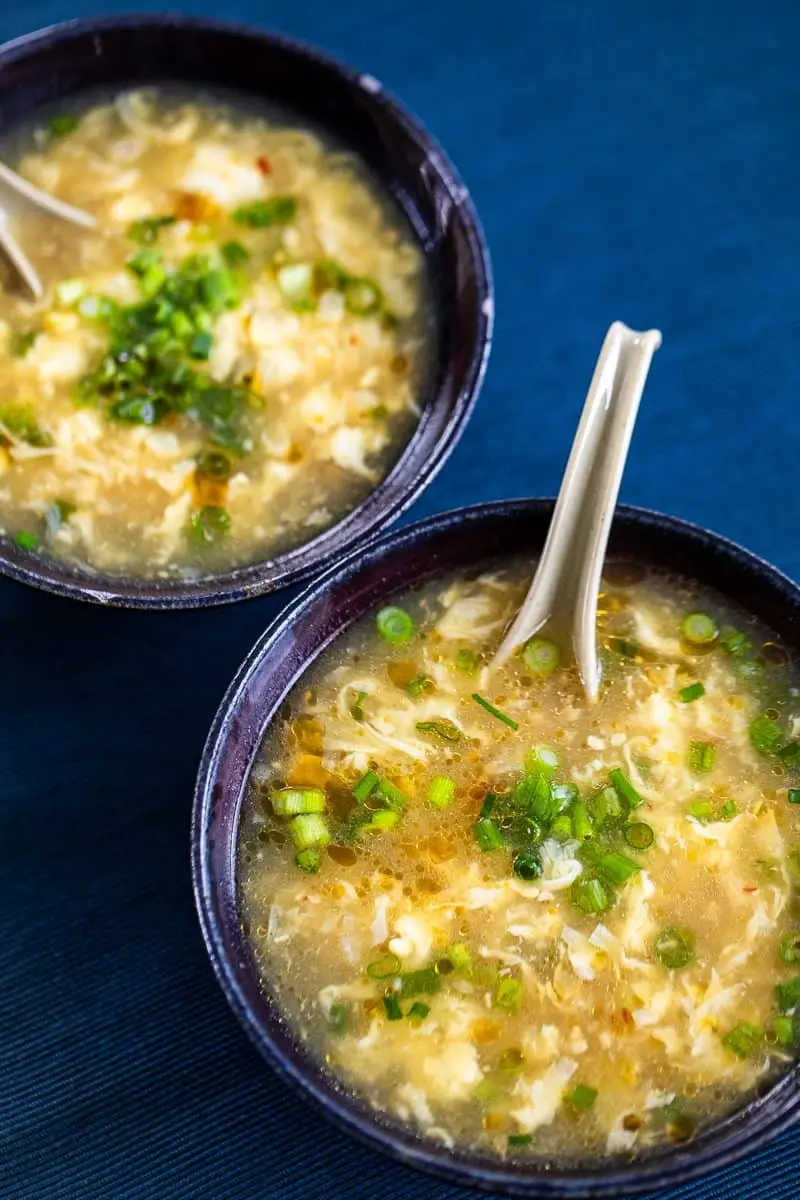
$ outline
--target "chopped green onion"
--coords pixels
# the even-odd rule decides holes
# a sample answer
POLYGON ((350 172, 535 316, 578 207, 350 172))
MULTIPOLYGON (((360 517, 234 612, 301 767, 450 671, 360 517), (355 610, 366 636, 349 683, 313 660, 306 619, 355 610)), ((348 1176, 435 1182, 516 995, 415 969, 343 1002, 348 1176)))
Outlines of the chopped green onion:
POLYGON ((146 245, 156 242, 161 229, 174 224, 178 218, 173 214, 140 219, 129 224, 127 232, 129 237, 140 245, 146 245))
POLYGON ((399 823, 400 817, 399 813, 394 810, 379 810, 373 814, 369 822, 365 823, 361 826, 361 830, 365 832, 384 832, 395 827, 399 823))
POLYGON ((210 545, 221 539, 229 530, 231 526, 231 517, 224 508, 217 506, 206 506, 194 513, 190 520, 189 529, 191 539, 199 545, 210 545))
POLYGON ((770 756, 776 754, 783 739, 783 735, 780 725, 766 714, 762 714, 751 722, 749 729, 750 743, 759 753, 770 756))
POLYGON ((800 975, 793 980, 776 985, 775 990, 776 1003, 780 1011, 783 1012, 793 1009, 800 1003, 800 975))
POLYGON ((693 645, 707 645, 714 642, 719 635, 719 630, 715 621, 709 616, 701 612, 688 613, 681 625, 681 634, 686 641, 693 645))
POLYGON ((695 940, 693 932, 689 928, 674 926, 664 927, 657 936, 653 944, 653 951, 657 959, 669 970, 681 969, 694 960, 695 940))
POLYGON ((525 760, 525 770, 526 774, 534 775, 540 772, 551 774, 555 773, 560 765, 559 755, 552 748, 542 745, 535 745, 527 754, 525 760))
POLYGON ((625 827, 624 832, 624 836, 628 845, 637 850, 644 850, 649 848, 653 845, 655 838, 654 832, 651 826, 644 822, 633 822, 625 827))
POLYGON ((713 743, 698 741, 690 741, 687 756, 688 767, 694 771, 707 773, 713 770, 716 753, 716 749, 713 743))
POLYGON ((590 797, 588 803, 589 811, 594 822, 601 827, 612 825, 620 821, 624 815, 623 808, 617 788, 610 786, 606 786, 590 797))
POLYGON ((418 1001, 412 1004, 406 1015, 408 1019, 424 1020, 430 1015, 430 1006, 418 1001))
POLYGON ((571 816, 567 812, 557 815, 551 824, 549 832, 552 837, 561 840, 569 840, 573 835, 573 824, 571 816))
POLYGON ((617 792, 625 802, 629 808, 634 809, 638 807, 644 803, 644 799, 633 786, 625 772, 618 768, 609 771, 609 778, 612 785, 617 792))
POLYGON ((380 777, 378 785, 378 793, 391 809, 398 810, 402 808, 407 804, 408 800, 407 796, 399 789, 387 779, 380 777))
POLYGON ((746 1022, 741 1022, 732 1029, 722 1038, 722 1044, 741 1059, 749 1058, 758 1048, 763 1040, 763 1030, 758 1027, 746 1022))
POLYGON ((278 288, 282 296, 291 306, 300 311, 310 311, 317 305, 313 295, 313 269, 309 263, 293 263, 279 269, 276 276, 278 288))
POLYGON ((366 691, 357 691, 350 709, 350 714, 356 721, 363 722, 365 719, 365 714, 363 706, 363 702, 367 696, 366 691))
POLYGON ((502 835, 497 827, 490 818, 480 818, 473 826, 473 835, 482 852, 490 852, 503 848, 504 842, 502 835))
POLYGON ((492 704, 477 692, 472 694, 471 698, 488 713, 515 731, 519 729, 519 724, 512 718, 492 704))
POLYGON ((534 674, 544 675, 552 673, 558 666, 561 660, 561 650, 557 643, 545 638, 535 637, 527 642, 522 652, 522 656, 525 667, 534 674))
POLYGON ((748 653, 753 650, 753 642, 747 635, 740 631, 731 628, 722 630, 719 642, 720 646, 729 654, 737 657, 748 653))
POLYGON ((317 789, 307 789, 285 788, 271 793, 270 798, 275 813, 279 816, 292 816, 305 813, 316 813, 323 812, 326 807, 326 797, 324 791, 317 789))
POLYGON ((467 675, 474 675, 478 668, 478 659, 476 654, 470 649, 463 648, 459 650, 456 659, 456 666, 458 670, 467 675))
POLYGON ((605 911, 611 907, 612 900, 608 891, 602 882, 594 877, 581 875, 572 883, 570 891, 570 897, 573 904, 582 911, 589 914, 595 914, 605 911))
POLYGON ((328 1015, 328 1027, 331 1032, 340 1035, 347 1031, 349 1024, 349 1016, 348 1009, 343 1004, 335 1004, 331 1006, 328 1015))
POLYGON ((576 838, 581 841, 584 841, 592 836, 593 828, 586 805, 581 801, 576 801, 572 810, 573 831, 576 838))
POLYGON ((484 798, 479 816, 482 818, 489 817, 493 810, 497 801, 496 793, 488 792, 484 798))
POLYGON ((567 1103, 576 1108, 585 1111, 592 1107, 598 1095, 598 1090, 590 1086, 582 1084, 578 1084, 565 1098, 567 1103))
POLYGON ((220 249, 220 254, 228 267, 235 268, 240 266, 250 258, 249 253, 240 241, 232 240, 223 244, 220 249))
POLYGON ((36 551, 39 546, 39 538, 34 534, 28 531, 22 530, 16 534, 15 541, 18 547, 24 551, 31 553, 36 551))
POLYGON ((54 290, 55 298, 58 304, 67 307, 75 303, 83 297, 86 291, 86 284, 82 279, 76 278, 61 280, 56 286, 54 290))
POLYGON ((596 865, 597 872, 608 882, 614 885, 621 885, 642 869, 639 865, 616 851, 609 851, 600 858, 596 865))
POLYGON ((533 849, 518 852, 514 858, 513 863, 513 873, 525 881, 531 881, 540 877, 543 869, 541 859, 537 851, 533 849))
POLYGON ((387 953, 380 958, 368 964, 366 970, 367 975, 372 979, 381 980, 399 975, 402 965, 400 958, 395 954, 391 953, 387 953))
POLYGON ((523 997, 524 988, 521 980, 509 977, 499 980, 495 993, 495 1001, 496 1005, 509 1011, 513 1011, 517 1009, 523 997))
POLYGON ((794 772, 800 770, 800 742, 796 740, 791 740, 778 750, 778 757, 788 770, 794 772))
POLYGON ((300 850, 296 855, 295 860, 296 865, 308 873, 313 874, 317 873, 319 869, 321 861, 321 854, 319 850, 311 848, 300 850))
POLYGON ((456 743, 460 741, 462 737, 461 731, 450 721, 446 719, 434 719, 416 723, 416 729, 421 732, 434 734, 443 740, 452 743, 456 743))
POLYGON ((429 785, 427 795, 427 800, 430 805, 436 808, 443 809, 449 807, 453 800, 456 788, 455 782, 447 776, 434 776, 429 785))
POLYGON ((705 688, 702 682, 697 681, 679 690, 678 697, 681 703, 686 704, 702 697, 705 693, 705 688))
POLYGON ((469 973, 472 968, 472 959, 468 948, 465 943, 454 943, 447 949, 447 957, 451 962, 455 971, 462 973, 469 973))
POLYGON ((691 802, 687 806, 687 815, 698 821, 704 822, 713 820, 713 809, 711 801, 706 798, 691 802))
POLYGON ((772 1039, 779 1045, 785 1048, 790 1048, 795 1045, 796 1039, 795 1021, 791 1017, 785 1016, 777 1016, 772 1020, 771 1033, 772 1039))
POLYGON ((628 639, 618 637, 610 639, 610 648, 623 657, 630 658, 636 658, 639 652, 639 648, 636 642, 628 639))
POLYGON ((192 358, 199 360, 208 360, 213 344, 213 335, 208 331, 200 331, 194 335, 189 344, 189 353, 192 358))
MULTIPOLYGON (((36 447, 46 447, 52 445, 52 437, 39 427, 32 411, 25 406, 12 403, 0 405, 0 434, 8 434, 12 438, 36 447)), ((5 442, 5 437, 0 439, 5 442)))
POLYGON ((528 1146, 532 1144, 533 1139, 531 1134, 508 1134, 508 1143, 509 1147, 517 1147, 528 1146))
POLYGON ((396 993, 392 992, 383 996, 383 1003, 388 1021, 393 1021, 402 1019, 403 1015, 400 1005, 399 999, 396 993))
POLYGON ((791 931, 783 936, 780 944, 779 953, 779 957, 782 962, 786 964, 792 964, 800 960, 800 931, 791 931))
POLYGON ((297 209, 297 201, 293 196, 279 195, 266 200, 256 200, 240 206, 233 211, 232 216, 234 222, 254 228, 264 228, 276 224, 286 224, 294 219, 297 209))
POLYGON ((325 818, 317 813, 309 813, 296 816, 289 822, 289 832, 298 850, 303 850, 309 847, 323 847, 329 844, 331 840, 330 832, 325 818))
POLYGON ((351 791, 353 795, 359 803, 364 803, 371 795, 374 790, 378 785, 379 779, 376 773, 369 771, 355 784, 351 791))
POLYGON ((67 135, 75 130, 79 123, 79 118, 71 114, 58 114, 49 119, 46 125, 46 129, 51 138, 60 138, 67 135))
POLYGON ((378 611, 376 618, 376 623, 379 635, 392 645, 402 645, 409 641, 413 635, 415 630, 414 623, 410 615, 403 609, 397 606, 387 606, 378 611))
POLYGON ((380 310, 382 303, 382 294, 380 289, 374 281, 366 278, 348 278, 344 286, 345 306, 350 313, 360 316, 367 316, 375 314, 380 310))
POLYGON ((728 821, 734 818, 739 810, 734 800, 727 800, 721 807, 718 814, 718 820, 728 821))
POLYGON ((400 994, 405 998, 409 998, 419 994, 433 994, 439 991, 441 985, 439 977, 433 968, 425 967, 400 976, 400 994))
POLYGON ((38 335, 38 331, 34 330, 30 330, 23 332, 19 332, 13 335, 10 342, 10 351, 13 356, 21 358, 25 357, 33 345, 38 335))
POLYGON ((405 689, 408 695, 413 698, 417 698, 424 694, 435 690, 435 682, 428 674, 420 673, 407 684, 405 689))
POLYGON ((552 785, 552 794, 554 799, 557 803, 558 811, 571 807, 579 800, 579 790, 576 784, 572 783, 564 783, 552 785))
POLYGON ((196 473, 212 479, 223 481, 228 479, 232 472, 231 460, 227 454, 218 450, 205 450, 198 454, 196 460, 196 473))

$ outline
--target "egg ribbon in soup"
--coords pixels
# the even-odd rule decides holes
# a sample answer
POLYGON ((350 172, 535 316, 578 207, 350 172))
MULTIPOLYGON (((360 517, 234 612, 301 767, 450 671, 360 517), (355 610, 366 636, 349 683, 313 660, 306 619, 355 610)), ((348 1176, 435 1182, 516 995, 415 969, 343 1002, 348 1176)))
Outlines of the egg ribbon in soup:
POLYGON ((271 557, 309 540, 355 507, 389 470, 414 429, 430 360, 432 321, 420 253, 396 207, 375 186, 355 157, 325 144, 315 133, 220 101, 159 89, 124 94, 76 115, 60 113, 6 149, 26 179, 95 215, 97 229, 86 231, 35 216, 20 220, 19 239, 29 247, 47 288, 40 304, 6 288, 0 294, 0 527, 29 552, 46 551, 108 571, 137 575, 194 577, 271 557))
POLYGON ((604 684, 599 704, 587 706, 576 671, 554 642, 537 636, 502 670, 483 670, 523 597, 525 571, 514 566, 425 586, 365 619, 316 662, 266 737, 251 782, 239 847, 241 911, 261 975, 312 1052, 367 1102, 446 1144, 546 1159, 635 1153, 655 1143, 687 1140, 703 1124, 739 1105, 759 1081, 789 1064, 800 1033, 800 913, 796 893, 800 869, 800 702, 795 668, 753 620, 683 582, 629 568, 609 572, 599 609, 604 684))

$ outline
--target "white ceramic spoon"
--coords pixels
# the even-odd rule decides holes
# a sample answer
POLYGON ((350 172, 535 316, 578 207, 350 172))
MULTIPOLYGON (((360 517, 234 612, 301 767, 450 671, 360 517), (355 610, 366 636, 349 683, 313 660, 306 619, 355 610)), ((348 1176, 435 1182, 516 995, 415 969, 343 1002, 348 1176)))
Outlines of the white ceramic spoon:
POLYGON ((596 646, 596 616, 598 592, 611 523, 638 408, 652 357, 661 344, 660 331, 636 332, 616 321, 608 331, 595 369, 550 524, 545 545, 528 594, 495 655, 492 666, 499 666, 519 647, 547 626, 557 641, 571 645, 588 700, 595 701, 599 690, 600 672, 596 646))
POLYGON ((4 164, 0 163, 0 250, 36 300, 41 298, 44 290, 39 275, 10 230, 8 216, 9 208, 24 206, 88 229, 95 225, 95 219, 88 213, 63 202, 38 189, 4 164))

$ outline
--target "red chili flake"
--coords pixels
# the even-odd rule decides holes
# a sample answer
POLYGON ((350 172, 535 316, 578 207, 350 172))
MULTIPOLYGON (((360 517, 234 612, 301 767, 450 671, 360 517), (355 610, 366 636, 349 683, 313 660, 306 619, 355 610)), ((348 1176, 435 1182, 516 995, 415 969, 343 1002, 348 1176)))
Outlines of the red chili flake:
POLYGON ((625 1023, 629 1024, 633 1023, 633 1017, 631 1011, 624 1007, 621 1010, 621 1014, 622 1018, 625 1023))
POLYGON ((355 346, 359 344, 360 338, 355 334, 351 334, 349 338, 349 345, 355 346))
POLYGON ((256 160, 256 165, 259 171, 265 176, 272 173, 272 168, 269 159, 265 156, 259 156, 256 160))
POLYGON ((743 891, 747 893, 752 893, 758 891, 758 885, 747 885, 743 887, 743 891))

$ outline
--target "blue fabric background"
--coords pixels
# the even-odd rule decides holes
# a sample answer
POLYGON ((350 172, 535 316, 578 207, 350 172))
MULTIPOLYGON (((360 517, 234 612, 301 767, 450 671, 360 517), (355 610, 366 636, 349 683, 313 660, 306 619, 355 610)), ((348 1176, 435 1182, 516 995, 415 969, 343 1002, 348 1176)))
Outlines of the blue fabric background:
MULTIPOLYGON (((800 420, 798 407, 800 8, 795 0, 549 0, 291 0, 195 1, 197 12, 258 22, 317 43, 381 79, 431 126, 460 167, 485 222, 497 276, 497 337, 483 396, 462 444, 412 516, 491 497, 554 493, 600 340, 612 318, 662 327, 665 343, 653 366, 622 498, 679 514, 740 540, 796 576, 800 573, 796 494, 800 420)), ((192 905, 188 863, 189 807, 195 767, 214 708, 243 654, 290 595, 220 611, 163 616, 90 609, 0 581, 3 659, 0 709, 0 1194, 12 1200, 175 1198, 316 1200, 317 1196, 451 1200, 468 1194, 411 1172, 351 1143, 307 1112, 263 1066, 230 1015, 204 955, 192 905)), ((672 1194, 685 1198, 794 1196, 800 1132, 732 1170, 672 1194)), ((56 20, 102 11, 92 0, 0 5, 0 37, 11 37, 56 20)))

